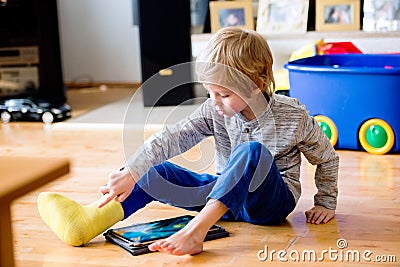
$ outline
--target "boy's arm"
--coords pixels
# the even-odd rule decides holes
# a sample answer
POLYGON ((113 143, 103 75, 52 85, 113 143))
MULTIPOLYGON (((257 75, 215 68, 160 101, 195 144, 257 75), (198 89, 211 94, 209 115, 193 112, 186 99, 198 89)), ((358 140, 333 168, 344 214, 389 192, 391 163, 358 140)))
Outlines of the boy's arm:
POLYGON ((301 136, 302 140, 299 145, 299 148, 310 163, 317 166, 315 173, 315 183, 318 190, 316 195, 314 197, 314 203, 315 207, 307 212, 312 219, 316 212, 319 213, 322 209, 317 207, 322 207, 331 211, 333 211, 333 216, 336 208, 338 191, 337 183, 338 177, 339 159, 338 155, 321 129, 315 119, 307 115, 304 119, 303 127, 302 131, 303 135, 301 136))
POLYGON ((127 161, 127 165, 141 177, 153 166, 160 164, 173 157, 183 153, 191 148, 208 136, 212 135, 209 117, 207 114, 208 110, 206 105, 202 104, 197 110, 192 113, 189 117, 182 120, 176 124, 171 126, 166 126, 162 131, 155 134, 148 138, 144 143, 127 161))
POLYGON ((123 201, 129 196, 133 189, 135 184, 150 167, 159 164, 172 157, 187 150, 199 142, 211 133, 209 122, 206 118, 211 118, 208 116, 204 116, 207 109, 204 104, 188 117, 171 127, 167 127, 161 132, 151 137, 128 159, 127 164, 120 169, 110 174, 107 184, 99 188, 103 195, 97 207, 101 208, 109 202, 114 199, 119 202, 123 201))

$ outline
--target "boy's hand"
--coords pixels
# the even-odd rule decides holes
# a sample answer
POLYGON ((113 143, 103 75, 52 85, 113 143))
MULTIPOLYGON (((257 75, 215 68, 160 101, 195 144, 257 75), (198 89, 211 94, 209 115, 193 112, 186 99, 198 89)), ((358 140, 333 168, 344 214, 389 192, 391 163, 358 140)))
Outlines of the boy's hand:
POLYGON ((308 209, 305 213, 307 219, 307 223, 317 224, 326 223, 333 219, 335 215, 335 210, 325 208, 325 207, 317 205, 309 210, 308 209))
POLYGON ((129 170, 130 169, 126 167, 121 169, 110 174, 109 179, 106 185, 100 188, 100 192, 105 195, 99 203, 98 205, 99 209, 114 199, 119 202, 123 201, 129 196, 133 189, 137 179, 135 179, 134 175, 139 176, 134 172, 132 170, 132 174, 129 170))

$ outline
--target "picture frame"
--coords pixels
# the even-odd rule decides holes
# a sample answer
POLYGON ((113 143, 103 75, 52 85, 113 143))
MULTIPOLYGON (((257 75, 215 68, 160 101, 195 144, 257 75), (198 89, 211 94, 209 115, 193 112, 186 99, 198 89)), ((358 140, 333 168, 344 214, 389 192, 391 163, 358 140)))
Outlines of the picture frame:
POLYGON ((360 30, 361 25, 360 16, 360 0, 316 0, 316 21, 315 23, 316 31, 339 31, 360 30))
POLYGON ((364 0, 363 11, 363 30, 369 32, 383 32, 400 31, 400 0, 382 0, 378 1, 374 0, 364 0))
POLYGON ((253 7, 251 1, 210 1, 209 5, 210 9, 211 32, 214 33, 220 29, 224 27, 233 26, 245 29, 254 30, 254 26, 253 7))
POLYGON ((303 33, 307 32, 307 27, 309 4, 309 0, 259 0, 256 31, 263 35, 267 35, 271 33, 303 33))

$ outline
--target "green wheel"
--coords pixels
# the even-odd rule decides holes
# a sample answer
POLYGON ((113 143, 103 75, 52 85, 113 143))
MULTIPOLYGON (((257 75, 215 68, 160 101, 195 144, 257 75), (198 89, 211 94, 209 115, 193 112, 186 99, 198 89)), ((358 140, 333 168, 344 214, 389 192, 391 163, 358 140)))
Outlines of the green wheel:
POLYGON ((316 115, 318 116, 314 116, 315 119, 318 123, 321 129, 328 138, 333 147, 334 146, 335 146, 337 142, 338 136, 338 132, 336 126, 331 119, 325 116, 321 115, 316 115))
POLYGON ((362 147, 368 152, 372 154, 376 154, 381 155, 387 153, 393 147, 394 143, 394 133, 390 125, 384 121, 380 119, 370 119, 363 123, 359 131, 359 140, 362 147))

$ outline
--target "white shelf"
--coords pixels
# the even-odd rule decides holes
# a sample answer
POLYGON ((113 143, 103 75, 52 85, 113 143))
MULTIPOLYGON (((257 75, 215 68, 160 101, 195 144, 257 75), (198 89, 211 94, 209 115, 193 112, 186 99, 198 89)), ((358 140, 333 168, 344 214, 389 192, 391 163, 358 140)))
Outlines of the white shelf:
MULTIPOLYGON (((284 33, 278 34, 276 33, 264 36, 269 40, 280 39, 310 39, 310 38, 314 39, 327 38, 347 38, 351 39, 360 38, 400 38, 400 32, 366 32, 361 30, 359 31, 311 31, 304 33, 284 33)), ((192 34, 192 42, 204 42, 208 41, 212 34, 210 32, 205 34, 192 34)))

